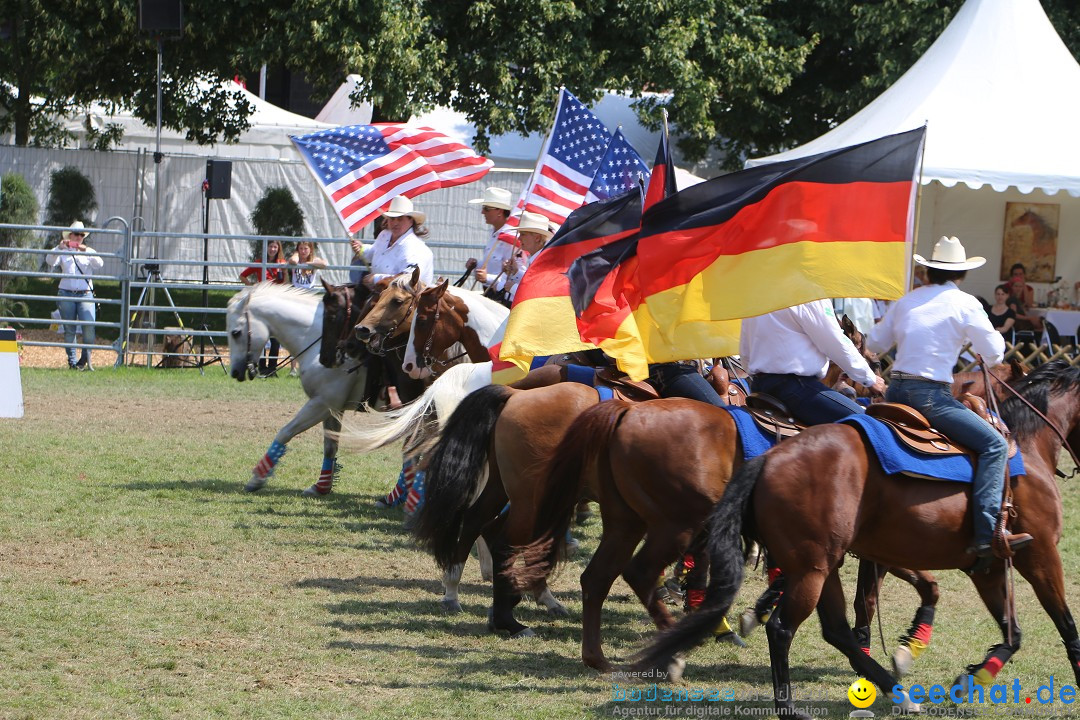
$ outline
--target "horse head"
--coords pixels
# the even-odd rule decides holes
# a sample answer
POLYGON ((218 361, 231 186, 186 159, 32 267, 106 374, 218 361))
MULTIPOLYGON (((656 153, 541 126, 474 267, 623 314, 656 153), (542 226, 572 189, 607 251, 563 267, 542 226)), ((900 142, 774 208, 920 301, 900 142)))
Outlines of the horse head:
POLYGON ((328 368, 336 367, 344 362, 346 357, 358 358, 366 347, 356 339, 353 330, 358 320, 363 317, 365 307, 371 295, 367 288, 359 284, 333 285, 322 281, 325 292, 323 299, 323 319, 319 358, 322 365, 328 368))
POLYGON ((355 337, 361 342, 366 344, 371 353, 381 355, 385 354, 387 341, 406 332, 420 293, 425 287, 419 278, 420 269, 414 266, 412 270, 401 274, 389 280, 383 280, 376 284, 377 296, 370 309, 355 327, 355 337))
POLYGON ((253 315, 250 308, 252 296, 258 285, 242 291, 230 299, 227 307, 226 322, 230 361, 230 376, 239 381, 255 378, 257 365, 269 336, 269 329, 257 314, 253 315))
MULTIPOLYGON (((449 281, 444 280, 437 285, 422 291, 419 295, 413 315, 412 324, 403 362, 402 369, 413 379, 425 378, 431 374, 434 359, 440 357, 460 336, 460 326, 456 334, 451 327, 451 318, 456 318, 453 305, 445 300, 449 281)), ((452 323, 456 326, 464 323, 452 323)))

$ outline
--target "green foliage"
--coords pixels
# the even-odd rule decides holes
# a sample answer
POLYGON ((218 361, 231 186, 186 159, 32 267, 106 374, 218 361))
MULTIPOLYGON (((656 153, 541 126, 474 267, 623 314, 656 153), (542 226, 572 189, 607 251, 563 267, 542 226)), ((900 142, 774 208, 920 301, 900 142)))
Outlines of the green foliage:
MULTIPOLYGON (((288 189, 280 186, 268 187, 251 213, 250 220, 257 235, 302 237, 304 231, 304 213, 288 189)), ((252 257, 262 257, 262 242, 252 241, 252 257)), ((286 254, 284 246, 281 253, 286 254)))
MULTIPOLYGON (((39 218, 39 203, 32 189, 23 177, 15 173, 6 173, 0 179, 0 223, 23 225, 32 225, 37 223, 39 218)), ((35 245, 35 232, 27 229, 0 228, 0 248, 29 248, 35 245)), ((32 269, 37 264, 35 257, 0 251, 0 271, 23 270, 32 269)), ((11 276, 0 274, 0 292, 16 292, 26 281, 25 277, 11 276)), ((17 306, 25 312, 25 304, 15 302, 0 298, 0 314, 11 315, 17 306)))
MULTIPOLYGON (((53 172, 51 176, 49 196, 45 214, 45 224, 63 226, 75 221, 81 221, 88 226, 92 226, 94 214, 98 207, 95 190, 90 179, 74 166, 66 166, 53 172)), ((51 233, 50 246, 59 241, 59 233, 51 233)))

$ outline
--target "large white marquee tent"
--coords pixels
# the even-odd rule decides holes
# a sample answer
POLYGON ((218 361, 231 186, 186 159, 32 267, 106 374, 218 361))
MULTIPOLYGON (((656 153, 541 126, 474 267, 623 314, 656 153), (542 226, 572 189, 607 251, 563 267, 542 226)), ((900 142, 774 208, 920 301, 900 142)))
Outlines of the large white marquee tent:
POLYGON ((970 254, 988 257, 985 267, 969 272, 965 287, 969 292, 991 298, 1000 277, 1007 202, 1057 205, 1060 216, 1054 274, 1065 279, 1071 292, 1073 281, 1080 280, 1080 131, 1080 66, 1066 48, 1037 0, 968 0, 939 38, 904 76, 852 118, 811 142, 781 154, 747 161, 752 166, 810 155, 927 125, 927 135, 923 167, 917 251, 928 257, 938 236, 959 236, 970 254))

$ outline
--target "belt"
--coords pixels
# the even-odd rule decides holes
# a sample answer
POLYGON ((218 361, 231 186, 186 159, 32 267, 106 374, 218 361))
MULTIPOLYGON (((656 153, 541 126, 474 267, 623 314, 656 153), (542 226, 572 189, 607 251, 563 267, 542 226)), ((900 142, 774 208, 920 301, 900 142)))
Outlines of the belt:
POLYGON ((898 371, 890 371, 890 379, 905 380, 910 380, 926 382, 938 384, 951 387, 952 382, 939 381, 923 377, 918 375, 906 373, 898 371))

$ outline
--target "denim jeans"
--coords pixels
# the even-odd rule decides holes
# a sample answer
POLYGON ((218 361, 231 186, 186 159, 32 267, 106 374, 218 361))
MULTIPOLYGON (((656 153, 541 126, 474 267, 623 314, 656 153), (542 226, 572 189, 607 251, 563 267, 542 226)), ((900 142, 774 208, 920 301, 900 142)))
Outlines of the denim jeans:
POLYGON ((649 365, 649 379, 656 387, 661 397, 683 397, 697 400, 717 406, 721 406, 725 404, 716 391, 693 365, 673 363, 666 363, 649 365))
POLYGON ((829 388, 817 378, 786 374, 759 373, 752 377, 751 388, 753 392, 760 392, 773 396, 782 402, 799 422, 809 425, 831 423, 853 414, 861 414, 865 411, 860 405, 836 391, 829 388))
MULTIPOLYGON (((96 312, 94 298, 92 291, 73 291, 60 289, 58 293, 60 298, 58 302, 61 319, 65 321, 64 326, 64 339, 69 365, 76 365, 79 348, 74 347, 77 325, 82 324, 82 343, 87 344, 96 344, 96 326, 85 323, 96 321, 96 312)), ((81 353, 81 360, 87 363, 91 362, 88 348, 82 348, 81 353)))
POLYGON ((887 401, 907 404, 922 413, 936 429, 977 453, 972 494, 972 505, 974 525, 974 543, 978 545, 990 542, 1001 503, 1008 449, 1006 439, 985 421, 954 398, 948 385, 928 381, 895 378, 890 382, 886 395, 887 401))

